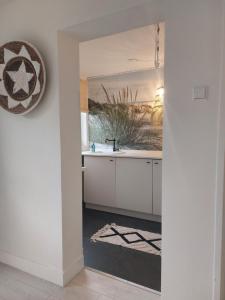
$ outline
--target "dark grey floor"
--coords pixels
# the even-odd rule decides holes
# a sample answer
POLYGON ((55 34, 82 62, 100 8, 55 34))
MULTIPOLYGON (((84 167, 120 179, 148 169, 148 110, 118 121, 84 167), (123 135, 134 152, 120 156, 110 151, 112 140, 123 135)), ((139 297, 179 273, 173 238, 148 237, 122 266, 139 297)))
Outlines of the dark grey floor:
POLYGON ((107 224, 115 223, 118 225, 130 227, 137 229, 149 231, 157 233, 161 233, 161 225, 160 223, 114 214, 88 209, 84 209, 83 219, 84 225, 84 229, 83 236, 85 265, 87 266, 124 279, 150 288, 159 291, 161 290, 161 257, 157 255, 154 255, 139 251, 122 247, 117 245, 101 242, 94 243, 90 241, 90 237, 100 229, 107 224))

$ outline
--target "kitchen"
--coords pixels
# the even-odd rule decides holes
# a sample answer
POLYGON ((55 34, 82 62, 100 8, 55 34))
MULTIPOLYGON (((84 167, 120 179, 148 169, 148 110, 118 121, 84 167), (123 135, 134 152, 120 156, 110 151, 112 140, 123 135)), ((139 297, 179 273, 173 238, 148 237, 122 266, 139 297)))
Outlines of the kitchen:
POLYGON ((164 46, 164 24, 157 24, 86 42, 80 44, 80 62, 81 82, 80 87, 83 178, 83 238, 85 265, 91 268, 134 283, 158 292, 161 290, 161 218, 162 186, 163 100, 164 90, 163 86, 164 46))

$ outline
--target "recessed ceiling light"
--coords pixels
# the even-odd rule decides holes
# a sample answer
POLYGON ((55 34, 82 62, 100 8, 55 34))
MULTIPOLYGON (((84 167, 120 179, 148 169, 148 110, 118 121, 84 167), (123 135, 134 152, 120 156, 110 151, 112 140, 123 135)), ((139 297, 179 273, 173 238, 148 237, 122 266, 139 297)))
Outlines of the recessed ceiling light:
POLYGON ((140 60, 136 58, 128 58, 128 61, 133 62, 138 62, 140 60))
POLYGON ((131 62, 150 62, 153 60, 148 59, 144 59, 132 58, 128 58, 128 61, 131 62))

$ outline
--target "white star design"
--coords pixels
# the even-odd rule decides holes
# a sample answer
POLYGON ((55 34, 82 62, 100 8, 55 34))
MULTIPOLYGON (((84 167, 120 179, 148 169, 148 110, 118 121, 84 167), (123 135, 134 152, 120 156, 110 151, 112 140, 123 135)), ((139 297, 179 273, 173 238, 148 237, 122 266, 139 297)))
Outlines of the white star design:
MULTIPOLYGON (((41 90, 41 87, 39 79, 38 80, 41 70, 41 66, 39 62, 35 61, 32 60, 28 51, 26 47, 22 46, 20 51, 19 54, 17 54, 11 51, 6 48, 4 48, 4 63, 0 65, 0 96, 6 96, 8 101, 8 109, 12 109, 18 106, 18 105, 22 105, 25 109, 28 108, 32 100, 32 96, 35 95, 39 94, 41 90), (18 57, 23 57, 32 63, 33 67, 34 67, 37 78, 37 80, 35 88, 32 94, 26 99, 22 101, 17 101, 15 100, 11 97, 6 89, 3 76, 4 71, 8 62, 12 59, 16 58, 18 57)), ((24 61, 23 61, 20 66, 19 70, 15 72, 11 71, 8 72, 8 73, 11 79, 12 77, 13 82, 16 82, 16 77, 12 74, 20 71, 20 68, 22 72, 23 70, 23 76, 25 76, 25 80, 29 82, 28 83, 24 85, 22 83, 22 88, 19 89, 21 89, 28 93, 29 93, 29 84, 28 84, 33 77, 35 75, 26 72, 26 67, 24 61), (9 73, 11 73, 11 77, 10 75, 9 73)), ((18 88, 15 83, 13 92, 15 93, 18 88)))
POLYGON ((26 71, 26 67, 24 61, 23 61, 20 66, 18 70, 19 71, 7 71, 8 74, 14 83, 13 92, 13 94, 16 94, 19 90, 23 90, 25 93, 29 95, 29 83, 35 74, 29 73, 26 71))

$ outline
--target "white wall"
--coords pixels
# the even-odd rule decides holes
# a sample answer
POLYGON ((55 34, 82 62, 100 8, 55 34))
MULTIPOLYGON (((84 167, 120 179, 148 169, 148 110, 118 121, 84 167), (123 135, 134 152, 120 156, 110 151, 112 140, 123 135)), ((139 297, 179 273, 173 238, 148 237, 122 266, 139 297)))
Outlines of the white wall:
POLYGON ((224 134, 225 122, 225 100, 224 102, 225 94, 225 87, 224 83, 225 79, 225 1, 223 1, 223 14, 222 27, 221 52, 222 50, 221 74, 220 84, 221 88, 221 93, 219 109, 218 136, 218 141, 217 176, 217 186, 216 195, 217 199, 223 199, 223 201, 217 201, 215 207, 215 223, 218 229, 215 234, 214 241, 216 247, 214 255, 215 257, 215 262, 214 269, 216 280, 213 293, 216 299, 223 300, 225 299, 225 284, 224 286, 225 278, 225 138, 224 134))
MULTIPOLYGON (((76 155, 80 150, 78 116, 77 106, 71 102, 77 96, 71 95, 70 101, 66 98, 59 102, 58 73, 57 46, 57 31, 65 27, 107 14, 144 2, 139 0, 117 0, 111 1, 91 0, 74 1, 66 0, 11 0, 0 9, 0 45, 10 40, 28 40, 38 47, 42 53, 47 64, 47 90, 43 101, 35 111, 25 117, 11 115, 0 109, 0 138, 1 142, 0 151, 0 260, 18 267, 59 284, 63 284, 63 275, 70 276, 68 266, 78 260, 78 268, 80 263, 81 247, 80 243, 81 227, 81 200, 80 189, 76 190, 80 182, 80 161, 76 155), (75 157, 68 170, 65 158, 66 154, 72 155, 69 151, 70 145, 74 152, 75 157), (70 109, 74 114, 75 120, 65 120, 65 115, 70 109), (69 125, 74 133, 74 139, 68 135, 67 140, 65 135, 69 125), (73 214, 72 219, 65 221, 63 215, 69 211, 73 214), (71 182, 66 182, 69 176, 74 176, 73 190, 71 182), (74 255, 69 252, 70 245, 68 240, 74 237, 71 249, 74 255), (74 232, 67 233, 67 229, 70 224, 74 232), (63 102, 64 100, 68 107, 64 109, 63 102), (60 123, 62 128, 60 137, 60 123), (71 211, 67 208, 71 204, 71 211), (63 143, 60 147, 60 138, 63 143), (76 169, 71 171, 75 164, 76 169), (73 192, 72 196, 67 194, 73 192)), ((62 96, 67 96, 64 86, 60 85, 62 96)), ((74 61, 76 58, 76 49, 74 45, 74 61)), ((70 74, 75 76, 75 71, 70 74)), ((72 78, 76 83, 76 77, 72 78)))
POLYGON ((185 300, 196 299, 207 300, 212 299, 213 283, 215 205, 217 148, 218 112, 220 92, 221 34, 222 1, 216 0, 191 0, 187 1, 169 0, 166 6, 166 48, 165 65, 166 107, 164 140, 163 226, 163 300, 181 299, 185 300), (209 90, 209 96, 207 101, 192 101, 192 87, 199 85, 207 86, 209 90))
MULTIPOLYGON (((89 31, 99 28, 103 34, 132 27, 138 24, 144 25, 148 22, 162 21, 160 5, 164 5, 166 28, 166 59, 165 74, 167 94, 166 99, 166 116, 164 142, 163 225, 163 273, 162 284, 163 300, 212 300, 213 281, 216 174, 219 92, 220 43, 222 35, 220 31, 221 11, 221 0, 166 0, 150 1, 155 5, 143 10, 135 9, 136 18, 124 18, 117 22, 113 16, 104 17, 100 23, 108 20, 108 26, 102 26, 96 21, 95 26, 90 22, 88 27, 81 25, 76 28, 83 41, 94 34, 89 31), (193 102, 191 98, 191 90, 194 85, 209 85, 209 99, 205 102, 193 102)), ((73 190, 70 183, 67 187, 64 181, 71 171, 67 164, 67 169, 60 168, 65 162, 65 154, 69 152, 70 142, 66 138, 67 144, 61 154, 60 139, 64 140, 65 129, 71 120, 63 121, 68 111, 62 108, 63 100, 58 98, 57 45, 57 30, 77 23, 81 23, 126 7, 135 3, 141 4, 141 0, 108 0, 103 2, 99 0, 63 0, 52 1, 17 0, 9 2, 0 13, 1 43, 18 38, 29 40, 38 46, 48 63, 48 89, 43 102, 38 109, 27 117, 14 117, 0 110, 0 228, 0 259, 16 265, 14 257, 22 257, 27 262, 33 262, 47 271, 41 273, 40 267, 36 273, 43 277, 48 274, 47 278, 60 283, 60 272, 71 263, 62 254, 62 246, 67 244, 70 237, 63 236, 63 230, 67 225, 74 226, 74 235, 80 240, 80 223, 61 222, 70 207, 78 208, 73 217, 80 216, 80 208, 74 204, 67 192, 73 190), (66 176, 62 180, 62 195, 61 192, 61 175, 66 176), (63 213, 64 198, 67 204, 63 213)), ((79 161, 74 159, 72 163, 77 165, 77 171, 72 174, 79 179, 79 161)), ((60 81, 61 95, 66 95, 64 83, 60 81)), ((72 142, 71 145, 76 153, 81 144, 72 142)), ((65 254, 71 261, 75 258, 66 249, 65 254)), ((76 111, 76 107, 66 98, 66 103, 76 111)), ((73 246, 79 259, 80 247, 73 246)), ((74 201, 80 201, 80 189, 74 201)), ((71 121, 73 127, 78 123, 71 121)), ((126 14, 121 11, 120 16, 126 14)), ((29 271, 34 273, 33 267, 29 271)), ((70 49, 71 45, 67 40, 70 49)))
POLYGON ((57 66, 56 62, 57 56, 56 46, 57 40, 56 31, 51 21, 47 21, 47 13, 42 12, 41 23, 39 14, 43 9, 39 7, 36 15, 28 14, 27 11, 33 11, 34 1, 12 1, 0 11, 1 27, 0 43, 2 44, 7 41, 20 39, 32 42, 40 49, 47 64, 48 85, 43 101, 35 111, 24 117, 11 115, 0 108, 0 138, 1 142, 0 151, 0 260, 11 264, 60 284, 62 268, 61 197, 61 182, 59 120, 59 109, 57 85, 57 66), (10 14, 11 22, 7 22, 10 14))
MULTIPOLYGON (((218 252, 219 255, 222 254, 222 260, 217 262, 220 264, 221 262, 220 268, 221 266, 221 276, 217 286, 216 284, 216 288, 217 287, 221 286, 221 289, 218 293, 218 290, 215 290, 215 294, 218 298, 217 299, 221 300, 225 299, 225 284, 224 286, 225 278, 225 205, 223 205, 221 212, 223 218, 222 227, 222 235, 221 247, 219 250, 221 251, 221 254, 218 250, 219 254, 218 252)), ((223 191, 223 196, 224 202, 225 204, 225 191, 223 191)), ((225 174, 223 174, 224 182, 224 188, 225 186, 225 174)))
POLYGON ((80 98, 79 91, 80 87, 79 68, 79 43, 72 36, 60 32, 58 40, 59 57, 59 67, 60 73, 59 77, 60 97, 60 116, 61 156, 61 181, 63 201, 62 206, 63 252, 63 268, 65 273, 63 280, 67 284, 74 276, 74 274, 78 273, 83 266, 82 229, 81 231, 82 217, 82 193, 81 170, 81 147, 80 108, 80 98))

